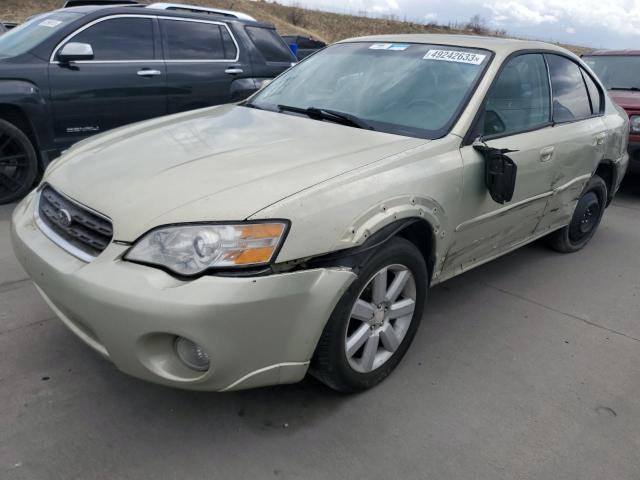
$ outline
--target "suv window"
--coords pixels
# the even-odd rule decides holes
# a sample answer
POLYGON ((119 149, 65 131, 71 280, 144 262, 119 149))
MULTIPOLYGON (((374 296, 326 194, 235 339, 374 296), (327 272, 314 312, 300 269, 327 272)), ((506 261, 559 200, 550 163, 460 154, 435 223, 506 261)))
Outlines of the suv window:
POLYGON ((217 24, 178 20, 163 20, 162 23, 166 38, 167 53, 165 57, 169 60, 234 60, 237 56, 237 49, 226 27, 217 24))
POLYGON ((592 116, 591 107, 586 87, 580 69, 577 64, 562 56, 551 54, 547 56, 553 93, 553 118, 555 122, 565 122, 583 119, 592 116))
POLYGON ((246 31, 254 44, 267 62, 284 62, 289 63, 295 60, 289 47, 284 42, 275 30, 266 28, 247 26, 246 31))
POLYGON ((502 70, 490 91, 485 104, 484 119, 481 129, 484 136, 500 134, 511 134, 529 130, 546 125, 550 120, 550 95, 547 71, 543 56, 539 54, 524 54, 509 60, 502 70))
POLYGON ((87 43, 91 45, 94 53, 94 60, 99 61, 151 60, 155 59, 155 54, 152 19, 127 17, 104 20, 90 27, 71 38, 69 42, 87 43))
POLYGON ((600 90, 591 77, 587 72, 581 69, 582 74, 587 87, 591 104, 591 111, 594 116, 600 114, 601 106, 601 97, 600 90))
POLYGON ((8 58, 23 54, 30 50, 37 45, 43 42, 59 31, 65 28, 78 19, 82 18, 82 14, 70 12, 62 12, 58 11, 50 14, 44 14, 30 20, 16 27, 0 37, 0 58, 8 58))

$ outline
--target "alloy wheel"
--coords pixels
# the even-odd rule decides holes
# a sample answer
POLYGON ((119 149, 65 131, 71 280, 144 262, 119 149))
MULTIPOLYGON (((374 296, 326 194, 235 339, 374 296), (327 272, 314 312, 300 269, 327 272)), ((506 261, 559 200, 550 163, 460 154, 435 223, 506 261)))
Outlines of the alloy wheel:
POLYGON ((410 270, 404 265, 395 264, 383 268, 371 277, 358 297, 351 311, 345 337, 344 350, 351 369, 361 373, 368 373, 380 367, 389 360, 401 344, 411 324, 416 306, 416 282, 410 270))

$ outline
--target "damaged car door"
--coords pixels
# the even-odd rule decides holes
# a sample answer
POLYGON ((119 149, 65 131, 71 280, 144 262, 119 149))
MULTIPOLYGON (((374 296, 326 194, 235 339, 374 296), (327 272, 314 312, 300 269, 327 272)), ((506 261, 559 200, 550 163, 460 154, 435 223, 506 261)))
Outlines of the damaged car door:
POLYGON ((455 230, 451 247, 447 254, 443 273, 447 277, 463 271, 484 260, 488 260, 525 241, 533 235, 545 211, 553 177, 553 162, 560 161, 554 153, 555 146, 548 134, 551 130, 551 95, 546 65, 543 54, 519 54, 506 61, 494 82, 481 108, 468 138, 461 150, 464 166, 464 184, 461 198, 463 215, 455 230), (492 156, 499 152, 516 167, 511 172, 506 168, 501 182, 509 183, 508 175, 515 173, 515 187, 512 193, 503 198, 497 197, 488 184, 492 156))

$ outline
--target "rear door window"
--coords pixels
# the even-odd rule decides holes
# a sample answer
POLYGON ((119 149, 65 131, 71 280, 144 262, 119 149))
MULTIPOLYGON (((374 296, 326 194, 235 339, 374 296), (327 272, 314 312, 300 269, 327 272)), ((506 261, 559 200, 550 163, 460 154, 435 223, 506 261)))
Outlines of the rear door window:
POLYGON ((166 60, 234 60, 237 56, 237 49, 226 27, 218 24, 180 20, 162 20, 162 27, 165 35, 166 53, 166 60))
POLYGON ((94 61, 117 61, 150 60, 155 59, 155 54, 153 30, 153 20, 149 18, 140 18, 127 17, 105 20, 93 25, 71 38, 69 42, 87 43, 91 45, 94 53, 94 61))
POLYGON ((585 83, 579 66, 568 58, 552 54, 546 56, 549 67, 551 81, 553 94, 553 118, 555 122, 568 122, 589 118, 592 114, 591 106, 585 83))
POLYGON ((259 27, 247 26, 246 30, 253 43, 267 62, 273 62, 288 63, 296 61, 290 49, 285 43, 283 39, 279 36, 275 30, 259 27))

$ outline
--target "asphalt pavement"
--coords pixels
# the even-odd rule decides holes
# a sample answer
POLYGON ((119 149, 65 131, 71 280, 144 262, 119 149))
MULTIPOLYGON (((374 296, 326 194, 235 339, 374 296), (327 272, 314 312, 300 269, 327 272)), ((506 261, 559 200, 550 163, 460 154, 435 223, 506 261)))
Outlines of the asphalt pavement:
POLYGON ((459 479, 640 480, 640 177, 629 177, 605 217, 598 233, 585 250, 571 255, 557 254, 536 243, 431 289, 423 323, 409 352, 394 374, 373 390, 354 396, 339 395, 309 377, 299 384, 223 394, 189 392, 152 385, 124 375, 85 346, 55 318, 17 262, 11 250, 9 232, 10 206, 0 207, 0 480, 76 479, 251 479, 459 479))

